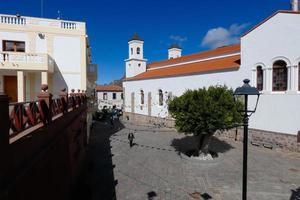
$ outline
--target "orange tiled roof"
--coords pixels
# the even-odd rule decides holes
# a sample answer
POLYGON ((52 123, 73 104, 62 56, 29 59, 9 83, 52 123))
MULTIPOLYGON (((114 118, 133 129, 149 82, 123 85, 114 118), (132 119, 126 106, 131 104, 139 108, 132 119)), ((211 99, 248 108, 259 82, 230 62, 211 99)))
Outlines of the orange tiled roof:
POLYGON ((193 63, 180 65, 171 67, 162 68, 149 70, 134 77, 128 78, 126 78, 126 81, 134 80, 138 80, 154 78, 169 77, 173 76, 186 75, 207 72, 230 70, 237 70, 240 66, 240 55, 233 55, 235 56, 231 56, 220 58, 204 61, 197 62, 193 63))
POLYGON ((156 62, 150 63, 152 64, 147 65, 147 69, 149 69, 167 65, 175 64, 188 61, 206 58, 212 57, 229 54, 231 53, 240 52, 240 44, 236 44, 236 45, 227 46, 218 48, 215 49, 202 52, 188 55, 177 58, 166 60, 156 62))
POLYGON ((112 91, 121 92, 123 91, 122 87, 115 85, 100 85, 96 86, 96 91, 112 91))

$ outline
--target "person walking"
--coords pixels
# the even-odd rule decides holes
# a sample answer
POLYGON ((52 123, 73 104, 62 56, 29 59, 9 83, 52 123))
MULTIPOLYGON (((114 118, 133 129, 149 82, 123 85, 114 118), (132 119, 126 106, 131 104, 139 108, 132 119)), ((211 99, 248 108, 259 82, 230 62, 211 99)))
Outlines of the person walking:
POLYGON ((128 134, 128 141, 129 139, 130 149, 133 145, 133 139, 135 138, 133 133, 132 132, 128 134))

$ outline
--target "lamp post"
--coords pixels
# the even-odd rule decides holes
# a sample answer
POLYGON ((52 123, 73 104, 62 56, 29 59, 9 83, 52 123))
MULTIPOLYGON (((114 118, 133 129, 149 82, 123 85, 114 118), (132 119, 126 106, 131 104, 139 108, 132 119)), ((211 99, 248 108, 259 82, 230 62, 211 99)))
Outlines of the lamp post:
POLYGON ((244 83, 242 87, 238 87, 234 92, 234 96, 244 96, 244 110, 239 111, 243 113, 244 138, 243 147, 243 176, 242 195, 242 200, 246 200, 247 198, 247 165, 248 145, 248 126, 249 118, 256 110, 260 94, 256 87, 251 87, 249 84, 250 80, 248 79, 244 79, 243 81, 244 83), (248 96, 251 95, 257 96, 255 107, 253 110, 248 110, 248 96))

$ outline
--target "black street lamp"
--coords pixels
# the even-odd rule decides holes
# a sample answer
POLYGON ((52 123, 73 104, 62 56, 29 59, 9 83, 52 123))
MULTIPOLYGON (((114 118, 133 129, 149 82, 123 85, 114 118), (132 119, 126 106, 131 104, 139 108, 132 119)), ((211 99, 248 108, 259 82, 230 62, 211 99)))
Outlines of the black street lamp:
POLYGON ((247 164, 248 144, 248 132, 249 118, 256 110, 260 94, 256 87, 251 87, 249 84, 250 80, 248 79, 244 79, 243 81, 244 83, 242 87, 239 87, 235 90, 234 95, 237 96, 244 96, 244 110, 240 110, 243 114, 244 137, 243 148, 243 177, 242 196, 242 200, 246 200, 247 198, 247 164), (256 95, 257 97, 255 107, 253 110, 248 110, 248 96, 251 95, 256 95))

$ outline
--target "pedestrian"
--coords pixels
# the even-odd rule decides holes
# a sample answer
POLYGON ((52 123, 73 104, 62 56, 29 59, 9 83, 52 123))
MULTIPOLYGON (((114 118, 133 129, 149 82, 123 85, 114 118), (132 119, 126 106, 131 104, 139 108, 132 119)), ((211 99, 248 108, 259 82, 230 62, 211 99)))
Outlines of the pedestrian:
POLYGON ((133 145, 133 139, 135 138, 133 133, 132 132, 128 134, 128 141, 129 139, 130 149, 133 145))
POLYGON ((116 117, 117 119, 116 115, 117 117, 117 112, 115 104, 112 108, 110 116, 110 122, 112 127, 114 128, 115 126, 115 122, 114 124, 116 117))

